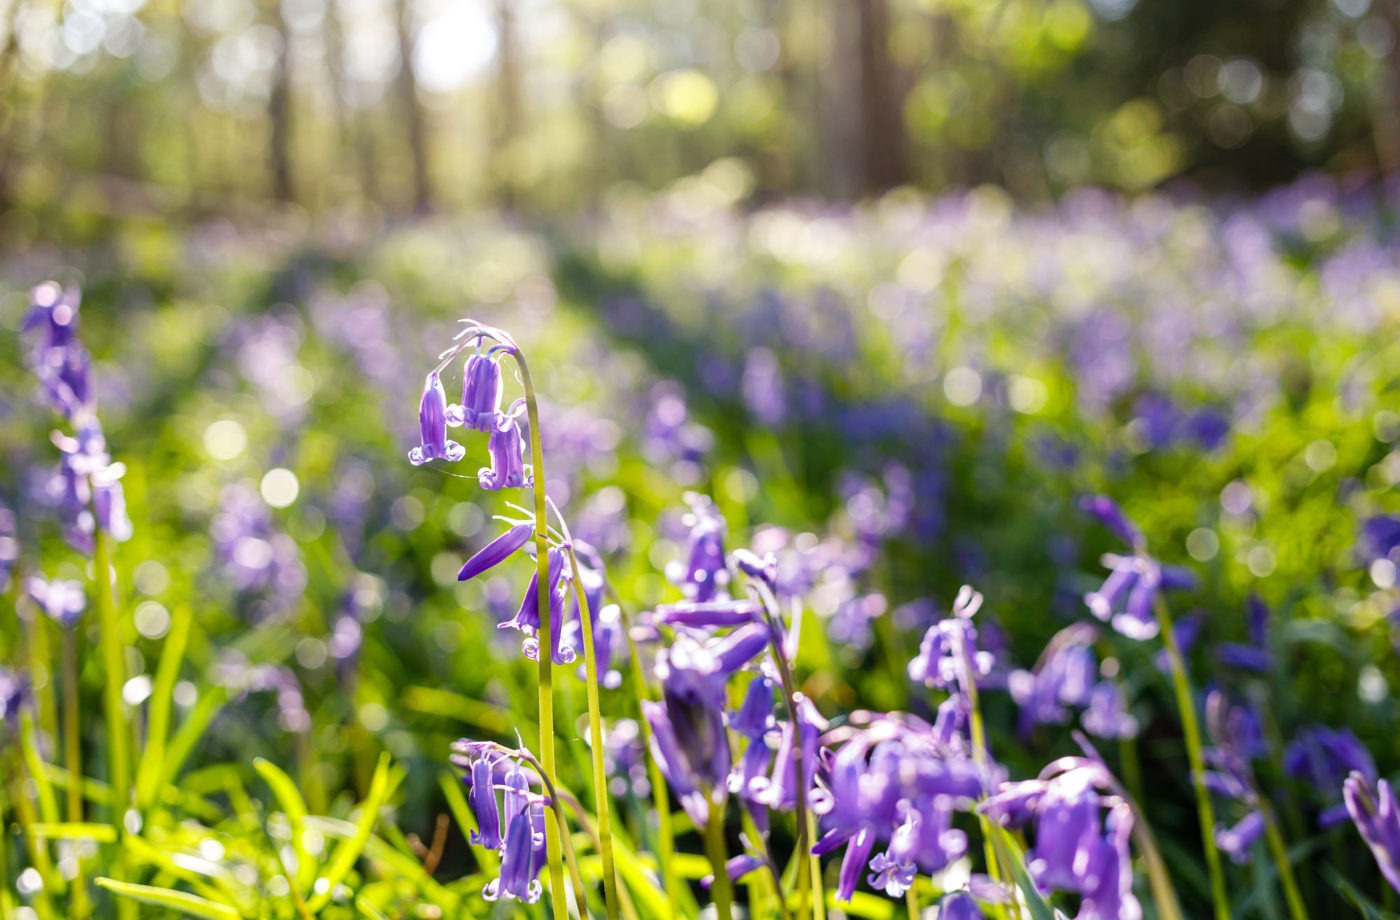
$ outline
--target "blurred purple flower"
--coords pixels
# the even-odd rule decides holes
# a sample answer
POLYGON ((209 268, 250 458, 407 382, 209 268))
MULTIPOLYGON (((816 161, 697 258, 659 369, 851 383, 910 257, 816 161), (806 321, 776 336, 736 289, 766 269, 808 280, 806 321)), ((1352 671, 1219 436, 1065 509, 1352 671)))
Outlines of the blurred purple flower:
POLYGON ((427 376, 420 404, 419 426, 420 432, 420 444, 409 451, 408 457, 413 465, 418 466, 440 458, 454 463, 465 457, 465 449, 458 442, 447 439, 447 405, 445 393, 438 375, 435 371, 427 376))
POLYGON ((46 615, 65 628, 71 628, 77 624, 85 607, 86 601, 82 587, 77 581, 56 579, 50 581, 35 575, 25 579, 25 590, 30 599, 42 609, 46 615))
POLYGON ((1344 782, 1343 795, 1348 814, 1372 852, 1383 875, 1395 891, 1400 891, 1400 814, 1395 795, 1388 781, 1383 779, 1378 782, 1360 772, 1352 772, 1344 782))

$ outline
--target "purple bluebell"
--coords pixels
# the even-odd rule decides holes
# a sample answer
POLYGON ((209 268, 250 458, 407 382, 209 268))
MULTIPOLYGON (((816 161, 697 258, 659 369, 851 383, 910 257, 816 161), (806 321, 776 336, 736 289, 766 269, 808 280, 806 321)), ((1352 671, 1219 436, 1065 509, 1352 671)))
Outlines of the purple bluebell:
POLYGON ((726 597, 724 592, 729 580, 729 573, 725 558, 724 540, 726 528, 724 520, 708 497, 689 492, 685 497, 689 510, 681 521, 688 529, 685 562, 669 568, 668 573, 680 586, 688 600, 697 603, 705 603, 726 597))
POLYGON ((1360 545, 1368 563, 1377 559, 1389 559, 1400 563, 1400 516, 1377 515, 1368 519, 1362 524, 1360 545))
POLYGON ((530 539, 534 531, 534 524, 527 522, 515 525, 472 556, 460 569, 457 577, 458 581, 467 581, 500 564, 524 546, 530 539))
POLYGON ((753 798, 773 810, 788 811, 795 807, 799 793, 805 798, 810 798, 817 765, 819 734, 825 723, 813 704, 798 692, 797 696, 796 730, 791 719, 781 727, 781 737, 773 759, 773 771, 767 783, 755 779, 749 785, 749 792, 753 798), (794 745, 799 747, 795 754, 794 745))
MULTIPOLYGON (((571 576, 568 570, 566 550, 555 546, 547 552, 547 589, 549 598, 551 654, 554 662, 561 665, 571 663, 575 657, 573 650, 562 645, 565 607, 571 576)), ((526 656, 535 659, 539 653, 537 634, 541 625, 539 613, 539 584, 538 567, 533 573, 515 617, 498 625, 498 629, 515 629, 526 637, 522 646, 526 656)))
POLYGON ((1132 555, 1105 554, 1101 561, 1111 571, 1100 590, 1085 595, 1085 603, 1097 618, 1112 625, 1121 634, 1134 639, 1152 639, 1159 631, 1154 606, 1158 595, 1164 591, 1193 588, 1196 583, 1194 573, 1179 567, 1162 565, 1147 553, 1146 542, 1140 531, 1111 500, 1104 496, 1096 496, 1080 503, 1085 509, 1131 545, 1132 555))
POLYGON ((838 900, 849 901, 867 864, 881 887, 905 885, 915 867, 927 872, 936 871, 966 852, 966 835, 949 826, 951 809, 980 797, 984 787, 981 769, 973 760, 938 744, 931 726, 911 716, 874 716, 866 727, 840 730, 847 737, 820 773, 821 787, 811 800, 824 832, 811 851, 821 857, 846 846, 837 889, 838 900), (886 840, 890 847, 872 862, 875 845, 886 840))
POLYGON ((975 898, 967 892, 955 892, 946 895, 939 901, 936 920, 984 920, 985 916, 975 898))
POLYGON ((1219 661, 1228 667, 1263 674, 1272 669, 1273 655, 1270 649, 1268 631, 1269 609, 1258 595, 1251 593, 1246 606, 1249 643, 1221 643, 1218 649, 1219 661))
POLYGON ((1097 737, 1105 739, 1128 739, 1136 737, 1139 729, 1139 722, 1129 711, 1122 686, 1115 681, 1104 679, 1095 684, 1089 694, 1088 704, 1081 716, 1081 722, 1085 730, 1097 737))
MULTIPOLYGON (((746 852, 733 857, 726 861, 726 874, 731 882, 738 882, 750 874, 768 865, 767 859, 760 854, 746 852)), ((712 887, 715 875, 711 874, 701 878, 700 883, 703 888, 707 890, 712 887)))
POLYGON ((471 762, 469 777, 470 786, 468 802, 479 828, 471 832, 470 843, 495 850, 502 847, 501 816, 497 798, 492 760, 487 757, 480 757, 471 762))
POLYGON ((54 509, 63 527, 65 540, 79 551, 90 554, 93 549, 93 534, 99 529, 121 543, 131 538, 133 529, 126 511, 121 479, 125 472, 125 465, 111 461, 100 425, 95 417, 87 417, 72 437, 55 432, 51 438, 61 454, 58 469, 46 485, 46 499, 54 509))
POLYGON ((411 463, 417 466, 439 459, 455 462, 465 457, 465 449, 457 442, 447 438, 447 404, 444 390, 437 372, 432 372, 426 379, 420 405, 420 444, 412 449, 408 455, 411 463))
POLYGON ((0 665, 0 728, 7 728, 12 732, 18 729, 20 707, 26 698, 27 690, 24 681, 20 675, 0 665))
POLYGON ((1252 846, 1262 835, 1266 826, 1262 811, 1248 811, 1235 825, 1228 827, 1220 825, 1215 828, 1215 839, 1220 851, 1237 864, 1243 865, 1249 861, 1252 846))
POLYGON ((17 534, 16 519, 14 513, 7 507, 0 505, 0 591, 4 591, 8 587, 13 569, 19 555, 20 546, 17 534))
POLYGON ((977 649, 977 630, 971 621, 982 606, 983 596, 968 586, 963 586, 955 600, 951 615, 930 627, 922 640, 919 653, 909 664, 907 670, 910 679, 930 687, 949 688, 957 685, 966 691, 968 682, 990 673, 995 662, 992 653, 977 649), (974 673, 967 674, 967 665, 972 667, 974 673))
POLYGON ((767 819, 766 809, 759 807, 758 796, 764 792, 769 784, 768 773, 773 754, 767 739, 778 727, 774 714, 774 681, 764 674, 756 674, 749 684, 740 708, 730 714, 729 728, 746 742, 743 754, 729 777, 728 788, 747 804, 762 830, 767 819))
POLYGON ((80 293, 75 287, 64 290, 51 281, 35 287, 31 295, 31 309, 25 320, 22 331, 42 330, 30 354, 30 365, 39 381, 46 399, 52 408, 77 427, 93 416, 94 395, 91 383, 91 360, 76 336, 80 293))
POLYGON ((656 622, 665 625, 704 629, 734 627, 756 622, 761 619, 760 607, 755 601, 748 599, 724 599, 701 602, 687 602, 659 605, 656 609, 656 622))
POLYGON ((82 587, 77 581, 57 579, 49 580, 36 576, 25 579, 25 590, 30 599, 42 609, 45 614, 65 628, 71 628, 78 623, 85 608, 86 600, 82 587))
POLYGON ((1347 812, 1371 850, 1384 877, 1396 891, 1400 891, 1400 812, 1393 789, 1387 780, 1382 779, 1377 782, 1360 772, 1354 772, 1344 782, 1343 795, 1347 812))
POLYGON ((1019 671, 1011 673, 1008 686, 1012 697, 1021 708, 1021 724, 1023 732, 1038 724, 1060 724, 1069 720, 1071 707, 1078 708, 1088 704, 1097 676, 1098 666, 1092 648, 1099 632, 1089 623, 1076 623, 1058 632, 1050 641, 1033 672, 1019 671))
POLYGON ((503 413, 498 416, 488 440, 488 449, 491 465, 480 470, 478 474, 478 482, 483 489, 494 491, 506 488, 522 488, 532 486, 533 479, 523 460, 524 442, 518 423, 511 415, 503 413))
POLYGON ((1131 852, 1128 848, 1133 816, 1126 803, 1101 791, 1114 789, 1113 779, 1100 760, 1082 757, 1065 757, 1050 764, 1036 780, 1002 784, 1001 790, 978 806, 978 810, 1009 828, 1035 822, 1035 842, 1027 854, 1027 867, 1038 887, 1046 891, 1067 891, 1082 895, 1079 920, 1111 920, 1141 917, 1141 907, 1132 892, 1131 852))
POLYGON ((460 425, 482 432, 492 432, 496 427, 503 391, 503 384, 500 366, 492 354, 471 354, 464 364, 462 404, 447 408, 447 422, 452 425, 460 425))
POLYGON ((1080 508, 1093 517, 1127 544, 1135 549, 1145 546, 1145 538, 1140 530, 1110 497, 1103 495, 1081 497, 1080 508))
POLYGON ((485 900, 512 899, 533 903, 539 900, 543 888, 537 877, 545 861, 544 809, 548 799, 532 790, 532 774, 526 771, 519 759, 489 742, 476 742, 463 739, 453 745, 452 763, 467 771, 470 784, 468 802, 480 830, 471 834, 471 843, 495 850, 500 854, 500 876, 485 886, 482 893, 485 900), (506 767, 503 779, 498 782, 495 774, 506 767))
POLYGON ((1286 773, 1313 789, 1324 807, 1318 817, 1319 826, 1330 827, 1346 819, 1346 810, 1338 800, 1344 779, 1355 771, 1371 782, 1377 778, 1377 769, 1369 752, 1349 728, 1333 729, 1321 726, 1315 726, 1303 730, 1285 751, 1284 768, 1286 773))
POLYGON ((768 631, 757 623, 739 629, 722 638, 702 642, 687 635, 677 636, 673 644, 659 653, 655 669, 662 688, 662 701, 641 704, 652 731, 652 753, 691 819, 702 825, 708 820, 710 795, 724 796, 730 767, 729 747, 725 734, 725 699, 727 679, 760 653, 768 645, 768 631))

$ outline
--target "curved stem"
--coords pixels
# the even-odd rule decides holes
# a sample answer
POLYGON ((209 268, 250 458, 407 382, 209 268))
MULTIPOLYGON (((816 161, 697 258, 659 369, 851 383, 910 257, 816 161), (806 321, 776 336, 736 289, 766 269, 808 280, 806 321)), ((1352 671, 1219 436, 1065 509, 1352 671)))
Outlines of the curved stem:
POLYGON ((1214 835, 1215 817, 1209 791, 1205 784, 1205 770, 1199 725, 1192 691, 1182 655, 1175 636, 1171 614, 1160 592, 1155 599, 1155 611, 1171 667, 1174 688, 1183 728, 1201 827, 1201 832, 1211 887, 1214 913, 1217 920, 1230 920, 1231 915, 1221 859, 1214 835))
MULTIPOLYGON (((607 776, 604 761, 604 738, 602 732, 598 686, 599 680, 591 614, 576 555, 564 521, 560 515, 560 525, 565 531, 567 552, 572 570, 574 594, 579 603, 585 662, 585 687, 588 710, 597 821, 598 845, 602 863, 605 903, 605 909, 609 920, 618 920, 618 894, 613 852, 609 794, 607 776)), ((547 653, 541 648, 541 656, 547 653)))
MULTIPOLYGON (((538 699, 540 734, 540 756, 542 777, 552 785, 555 777, 555 759, 550 601, 554 590, 548 579, 548 529, 543 456, 537 399, 527 363, 523 355, 517 351, 514 357, 525 393, 530 433, 534 501, 539 613, 538 646, 538 699)), ((554 920, 567 920, 567 907, 564 891, 563 867, 561 863, 561 829, 558 815, 550 808, 545 815, 546 852, 551 886, 554 920)))

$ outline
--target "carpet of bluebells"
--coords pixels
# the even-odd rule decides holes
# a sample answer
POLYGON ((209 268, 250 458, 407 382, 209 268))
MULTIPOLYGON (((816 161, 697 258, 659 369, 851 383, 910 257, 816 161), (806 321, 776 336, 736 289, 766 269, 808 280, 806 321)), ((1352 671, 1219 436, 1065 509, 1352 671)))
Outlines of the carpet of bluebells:
POLYGON ((899 193, 853 210, 797 203, 745 213, 731 206, 722 169, 650 198, 615 196, 585 223, 534 230, 494 217, 428 219, 404 226, 124 226, 105 247, 36 249, 0 258, 0 617, 0 917, 453 918, 1120 918, 1400 916, 1400 809, 1386 777, 1400 771, 1400 588, 1400 199, 1311 177, 1257 200, 1228 203, 1076 192, 1052 208, 1022 209, 987 188, 932 201, 899 193))

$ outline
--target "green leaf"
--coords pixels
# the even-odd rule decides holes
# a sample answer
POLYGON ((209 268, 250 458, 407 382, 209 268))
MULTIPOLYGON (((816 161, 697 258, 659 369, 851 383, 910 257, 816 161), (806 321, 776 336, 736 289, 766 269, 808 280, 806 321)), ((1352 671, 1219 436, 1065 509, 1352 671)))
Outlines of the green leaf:
POLYGON ((1023 893, 1027 907, 1033 920, 1056 920, 1056 913, 1040 894, 1025 867, 1025 857, 1019 845, 1006 831, 989 820, 983 822, 983 827, 989 831, 993 845, 997 852, 999 861, 1009 866, 1015 878, 1016 883, 1023 893))
POLYGON ((258 756, 253 762, 254 769, 269 787, 278 801, 287 817, 290 826, 291 840, 297 863, 295 882, 301 892, 308 891, 319 866, 305 848, 304 836, 307 807, 294 781, 281 768, 258 756))
POLYGON ((25 829, 31 836, 48 839, 77 840, 91 840, 101 843, 115 843, 118 838, 117 828, 109 824, 73 822, 53 822, 49 823, 33 823, 25 829))
POLYGON ((377 822, 379 810, 389 790, 390 759, 387 753, 382 753, 380 757, 367 797, 361 806, 361 811, 354 836, 342 842, 335 852, 324 875, 316 880, 316 888, 320 890, 308 903, 308 908, 316 914, 329 903, 335 889, 344 881, 363 851, 377 822))
POLYGON ((1340 895, 1355 906, 1365 920, 1397 920, 1397 915, 1391 912, 1386 911, 1370 900, 1349 881, 1329 865, 1324 871, 1329 883, 1340 895))
MULTIPOLYGON (((832 891, 827 893, 826 902, 829 908, 843 912, 846 916, 865 918, 869 920, 889 920, 895 915, 895 905, 888 900, 865 892, 855 892, 849 903, 837 900, 836 893, 832 891)), ((792 899, 789 903, 795 905, 796 901, 792 899)))
POLYGON ((192 613, 188 605, 176 605, 172 612, 170 629, 164 642, 149 705, 145 748, 140 758, 137 774, 137 806, 144 809, 155 802, 161 787, 160 782, 169 739, 169 728, 175 686, 178 680, 192 621, 192 613))
POLYGON ((122 897, 176 911, 189 916, 214 920, 241 920, 240 914, 233 908, 184 892, 150 886, 120 882, 109 878, 101 877, 96 879, 97 885, 122 897))

